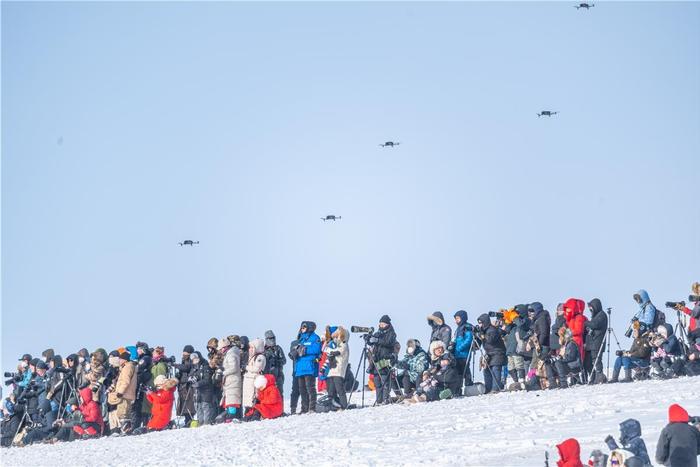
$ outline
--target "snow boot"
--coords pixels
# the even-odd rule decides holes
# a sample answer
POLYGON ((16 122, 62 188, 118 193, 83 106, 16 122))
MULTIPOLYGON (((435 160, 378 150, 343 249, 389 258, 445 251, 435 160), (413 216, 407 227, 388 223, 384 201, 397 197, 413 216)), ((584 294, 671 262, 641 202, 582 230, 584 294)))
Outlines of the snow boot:
POLYGON ((620 380, 619 379, 620 368, 614 368, 612 377, 610 381, 608 382, 612 383, 616 383, 620 380))
POLYGON ((509 369, 508 374, 515 383, 518 383, 519 381, 518 376, 515 370, 510 370, 509 369))
POLYGON ((526 380, 526 373, 524 369, 519 369, 516 374, 518 378, 516 381, 520 381, 524 384, 526 380))
POLYGON ((624 379, 620 380, 620 382, 627 383, 627 382, 631 382, 633 381, 631 375, 631 369, 625 369, 624 374, 624 379))

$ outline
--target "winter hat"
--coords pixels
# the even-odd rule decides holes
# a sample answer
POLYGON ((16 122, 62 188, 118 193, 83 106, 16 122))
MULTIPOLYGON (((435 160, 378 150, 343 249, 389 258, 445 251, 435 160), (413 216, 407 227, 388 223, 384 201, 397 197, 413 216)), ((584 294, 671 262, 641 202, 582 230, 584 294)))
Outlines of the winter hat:
POLYGON ((161 386, 165 383, 166 379, 167 379, 165 375, 157 375, 154 380, 154 384, 156 387, 161 386))
POLYGON ((191 354, 195 351, 193 346, 191 345, 185 345, 182 352, 191 354))
POLYGON ((36 366, 35 364, 36 369, 43 369, 43 370, 47 369, 47 365, 43 360, 39 360, 38 362, 37 360, 36 366))
POLYGON ((427 317, 428 324, 433 327, 433 324, 437 326, 442 326, 444 323, 444 317, 442 313, 438 311, 433 313, 427 317))
POLYGON ((254 381, 254 387, 257 389, 264 389, 267 385, 267 378, 263 375, 257 375, 254 381))
POLYGON ((230 346, 230 343, 228 337, 222 337, 222 338, 218 340, 218 344, 217 349, 220 351, 224 349, 225 348, 230 346))
POLYGON ((88 358, 89 357, 89 353, 87 349, 85 348, 83 348, 78 351, 78 355, 84 357, 84 358, 88 358))
POLYGON ((257 338, 252 341, 251 341, 249 345, 253 350, 255 353, 260 354, 264 353, 264 341, 261 339, 257 338))
POLYGON ((110 352, 108 356, 111 357, 118 357, 120 356, 120 352, 116 350, 114 350, 110 352))
POLYGON ((191 359, 196 359, 201 361, 204 359, 199 351, 193 351, 191 355, 191 359))
MULTIPOLYGON (((62 367, 62 357, 59 355, 54 355, 53 359, 54 367, 62 367)), ((66 358, 70 358, 70 356, 66 358)))
POLYGON ((658 334, 665 338, 666 340, 668 337, 668 331, 664 325, 659 325, 657 329, 658 334))
POLYGON ((269 347, 275 346, 276 344, 276 337, 272 330, 267 330, 264 335, 265 339, 265 345, 269 347))
POLYGON ((25 361, 30 362, 32 360, 32 356, 29 354, 25 354, 18 360, 21 361, 25 361))
POLYGON ((391 324, 391 318, 387 315, 386 314, 382 316, 379 321, 380 323, 391 324))
POLYGON ((119 354, 119 358, 126 361, 130 361, 131 359, 131 355, 129 352, 125 351, 119 354))
MULTIPOLYGON (((249 344, 249 338, 246 336, 229 336, 230 341, 231 339, 232 345, 236 345, 242 349, 243 350, 247 351, 249 344)), ((311 332, 313 331, 308 331, 311 332)))
POLYGON ((669 423, 688 423, 689 417, 688 412, 678 404, 674 404, 669 407, 669 423))

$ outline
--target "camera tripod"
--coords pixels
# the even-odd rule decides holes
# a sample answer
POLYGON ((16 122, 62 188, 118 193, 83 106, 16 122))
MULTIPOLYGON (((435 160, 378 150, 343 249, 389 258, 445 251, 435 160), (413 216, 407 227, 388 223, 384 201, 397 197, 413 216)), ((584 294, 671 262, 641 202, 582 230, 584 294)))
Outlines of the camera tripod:
MULTIPOLYGON (((361 354, 354 376, 354 380, 357 381, 358 374, 361 367, 363 376, 362 380, 361 391, 362 391, 361 406, 363 409, 365 406, 365 393, 366 371, 366 365, 367 361, 368 349, 367 341, 369 337, 369 334, 365 334, 361 336, 363 340, 364 344, 361 354)), ((347 400, 348 407, 350 404, 350 402, 354 393, 353 390, 347 400)))
POLYGON ((688 344, 689 342, 687 332, 683 324, 681 312, 678 310, 676 310, 677 318, 677 322, 673 333, 680 337, 679 338, 681 349, 685 358, 688 354, 688 344))
POLYGON ((600 348, 596 359, 593 363, 593 370, 592 375, 594 375, 596 370, 595 369, 597 363, 601 358, 603 349, 607 346, 607 367, 605 371, 606 378, 610 378, 610 345, 611 341, 610 340, 611 334, 615 339, 616 344, 619 350, 622 350, 618 339, 612 326, 611 317, 612 310, 610 306, 606 309, 608 317, 608 327, 605 339, 600 348))

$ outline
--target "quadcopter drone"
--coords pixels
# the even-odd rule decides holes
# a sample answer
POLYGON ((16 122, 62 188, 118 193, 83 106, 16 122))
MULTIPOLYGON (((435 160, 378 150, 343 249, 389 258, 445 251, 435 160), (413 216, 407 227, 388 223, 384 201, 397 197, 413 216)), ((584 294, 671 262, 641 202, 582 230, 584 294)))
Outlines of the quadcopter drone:
POLYGON ((401 144, 399 142, 388 141, 382 144, 379 144, 380 147, 390 147, 392 148, 401 144))
POLYGON ((193 246, 200 243, 199 241, 188 240, 184 240, 184 241, 178 243, 180 247, 185 246, 193 246))
POLYGON ((545 116, 550 117, 555 115, 558 114, 558 111, 554 111, 544 110, 537 114, 538 117, 545 116))
POLYGON ((331 220, 333 221, 340 220, 341 218, 341 216, 332 215, 328 215, 320 219, 324 221, 324 222, 327 221, 331 220))

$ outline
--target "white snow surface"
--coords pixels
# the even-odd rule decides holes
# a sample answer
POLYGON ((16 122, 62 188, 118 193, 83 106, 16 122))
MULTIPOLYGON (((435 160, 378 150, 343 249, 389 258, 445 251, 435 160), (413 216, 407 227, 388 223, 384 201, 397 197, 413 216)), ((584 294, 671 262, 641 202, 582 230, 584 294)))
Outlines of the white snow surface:
MULTIPOLYGON (((507 393, 411 405, 394 405, 335 413, 294 416, 275 420, 174 430, 131 437, 115 437, 69 443, 4 449, 0 451, 2 465, 15 466, 107 465, 113 466, 160 465, 402 465, 544 466, 544 451, 550 452, 550 465, 555 467, 558 456, 555 445, 570 437, 577 438, 582 445, 582 460, 585 464, 591 451, 598 448, 608 453, 603 440, 609 434, 619 438, 619 423, 628 418, 639 419, 652 463, 659 433, 667 423, 668 405, 679 402, 691 415, 700 415, 700 378, 681 378, 676 380, 612 384, 588 387, 580 386, 565 390, 507 393)), ((352 402, 359 402, 359 394, 354 394, 352 402)))

